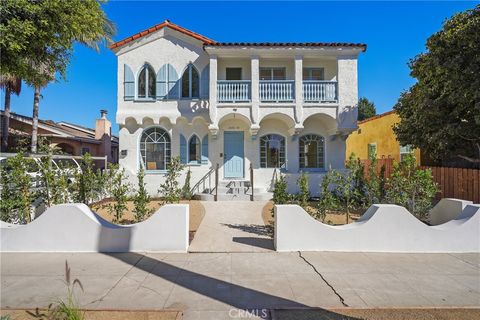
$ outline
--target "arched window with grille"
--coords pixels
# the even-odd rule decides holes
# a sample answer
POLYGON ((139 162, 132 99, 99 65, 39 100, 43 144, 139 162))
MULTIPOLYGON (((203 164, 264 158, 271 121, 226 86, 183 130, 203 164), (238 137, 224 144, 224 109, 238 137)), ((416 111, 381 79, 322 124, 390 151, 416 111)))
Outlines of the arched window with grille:
POLYGON ((311 169, 324 169, 325 142, 323 137, 318 135, 313 134, 309 134, 301 137, 299 141, 299 162, 300 168, 311 169))
POLYGON ((199 74, 197 69, 192 65, 194 64, 189 64, 185 70, 182 76, 181 82, 181 86, 182 98, 199 98, 200 86, 199 81, 199 74))
POLYGON ((171 142, 170 137, 167 131, 160 127, 152 127, 145 130, 142 134, 140 142, 140 146, 141 164, 146 171, 166 170, 171 158, 171 142))
POLYGON ((156 77, 155 73, 153 69, 150 65, 146 64, 142 68, 139 74, 138 79, 137 97, 140 99, 156 99, 156 77))
POLYGON ((283 136, 276 134, 268 134, 260 138, 260 164, 262 168, 286 168, 285 155, 285 139, 283 136))

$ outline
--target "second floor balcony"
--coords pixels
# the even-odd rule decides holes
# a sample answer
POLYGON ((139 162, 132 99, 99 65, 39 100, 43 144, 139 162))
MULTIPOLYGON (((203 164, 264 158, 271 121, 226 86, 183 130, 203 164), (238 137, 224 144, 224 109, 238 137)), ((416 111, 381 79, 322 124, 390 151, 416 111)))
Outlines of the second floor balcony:
MULTIPOLYGON (((295 80, 259 80, 259 101, 265 103, 295 102, 295 80)), ((308 103, 335 103, 338 101, 337 86, 337 81, 309 80, 302 80, 303 102, 308 103)), ((217 83, 217 101, 223 103, 233 103, 250 102, 252 98, 251 80, 219 80, 217 83)))

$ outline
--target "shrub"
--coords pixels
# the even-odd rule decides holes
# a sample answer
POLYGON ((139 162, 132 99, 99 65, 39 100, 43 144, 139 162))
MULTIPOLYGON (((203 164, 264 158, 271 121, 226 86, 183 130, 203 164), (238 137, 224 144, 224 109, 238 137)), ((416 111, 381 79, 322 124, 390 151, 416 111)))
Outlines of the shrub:
POLYGON ((272 199, 275 205, 285 204, 289 203, 290 199, 290 196, 287 191, 287 183, 284 175, 280 173, 278 178, 276 175, 274 184, 273 197, 272 199))
POLYGON ((31 191, 32 180, 28 173, 28 162, 34 160, 26 158, 20 153, 19 153, 13 157, 7 159, 5 165, 0 168, 1 190, 0 213, 2 221, 14 223, 17 222, 22 223, 31 222, 31 204, 34 198, 34 196, 31 191))
POLYGON ((68 183, 68 177, 67 170, 70 168, 66 167, 59 169, 53 166, 52 157, 50 154, 41 158, 39 162, 39 169, 41 185, 40 195, 47 207, 57 204, 65 203, 69 202, 69 195, 70 193, 68 183))
POLYGON ((142 167, 137 174, 138 182, 138 186, 135 194, 133 198, 134 206, 134 213, 135 221, 139 222, 142 221, 149 215, 150 211, 148 208, 148 205, 151 199, 146 189, 146 185, 144 181, 145 172, 142 167))
POLYGON ((179 188, 179 184, 178 179, 180 177, 181 173, 185 166, 180 162, 180 157, 172 157, 167 169, 167 174, 166 174, 164 183, 160 185, 158 192, 162 195, 164 203, 178 203, 180 200, 182 192, 181 188, 179 188))
POLYGON ((98 177, 102 174, 97 175, 93 167, 93 161, 89 153, 83 155, 80 165, 82 170, 76 172, 75 177, 74 195, 73 196, 75 202, 80 202, 88 205, 92 202, 97 198, 96 192, 94 192, 98 189, 100 178, 98 177))
POLYGON ((111 165, 109 169, 112 173, 112 177, 111 184, 107 187, 109 188, 109 192, 113 201, 112 203, 105 205, 111 215, 113 215, 113 223, 120 223, 123 217, 125 209, 127 209, 128 193, 131 184, 125 183, 126 178, 124 169, 119 169, 117 165, 111 165))
POLYGON ((309 186, 308 175, 302 171, 298 179, 297 180, 297 186, 299 187, 298 202, 301 207, 305 210, 308 211, 308 202, 310 198, 309 186))
POLYGON ((191 171, 189 167, 188 170, 186 174, 185 181, 184 185, 182 189, 182 197, 187 200, 191 200, 193 196, 192 191, 191 193, 191 188, 190 184, 191 180, 191 171))
POLYGON ((386 193, 386 197, 388 202, 403 206, 406 208, 419 219, 425 219, 429 210, 432 206, 433 199, 438 191, 438 187, 433 178, 431 170, 422 170, 417 168, 414 155, 408 155, 400 162, 394 164, 393 172, 391 177, 388 181, 388 188, 386 193))
POLYGON ((334 191, 337 198, 338 207, 344 211, 346 215, 346 222, 348 225, 349 221, 350 211, 356 207, 356 200, 361 196, 358 189, 354 187, 353 181, 355 180, 355 175, 353 171, 349 171, 344 174, 338 171, 334 171, 334 179, 335 187, 334 191))
POLYGON ((355 154, 352 152, 348 160, 347 159, 346 167, 349 171, 349 173, 352 177, 352 187, 355 191, 355 206, 364 206, 366 201, 367 193, 367 180, 365 176, 365 167, 359 158, 356 158, 355 154))
POLYGON ((320 185, 320 195, 318 203, 315 214, 316 214, 316 218, 320 219, 323 222, 325 222, 326 215, 328 210, 335 210, 338 206, 337 199, 334 194, 331 190, 331 184, 335 182, 335 172, 331 169, 323 178, 320 185))

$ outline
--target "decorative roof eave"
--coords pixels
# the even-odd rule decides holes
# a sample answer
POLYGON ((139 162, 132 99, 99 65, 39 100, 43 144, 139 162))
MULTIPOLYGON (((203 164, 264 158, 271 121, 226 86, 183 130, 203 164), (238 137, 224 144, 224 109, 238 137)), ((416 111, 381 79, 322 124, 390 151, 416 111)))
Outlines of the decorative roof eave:
POLYGON ((205 49, 210 49, 249 48, 263 48, 267 49, 272 48, 357 48, 362 50, 362 52, 365 52, 367 48, 367 45, 362 43, 332 43, 314 42, 294 43, 296 42, 274 43, 265 42, 259 43, 250 43, 244 42, 228 43, 216 42, 209 44, 205 44, 205 49))
POLYGON ((108 47, 112 50, 119 48, 126 44, 143 37, 154 32, 166 27, 179 32, 196 39, 203 42, 205 44, 210 44, 215 43, 215 41, 204 36, 182 27, 173 23, 166 19, 164 22, 156 25, 133 35, 124 39, 113 44, 108 47))

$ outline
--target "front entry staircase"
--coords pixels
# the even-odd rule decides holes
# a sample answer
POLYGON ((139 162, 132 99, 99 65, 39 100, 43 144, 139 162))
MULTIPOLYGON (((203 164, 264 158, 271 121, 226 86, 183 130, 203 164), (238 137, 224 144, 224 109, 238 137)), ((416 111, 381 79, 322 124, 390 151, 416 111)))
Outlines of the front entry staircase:
POLYGON ((210 170, 192 189, 192 193, 195 199, 206 201, 257 201, 268 200, 272 198, 272 193, 268 191, 264 188, 256 187, 252 184, 253 178, 253 168, 250 168, 250 180, 240 179, 231 180, 227 179, 223 180, 219 180, 218 165, 215 168, 210 170))

